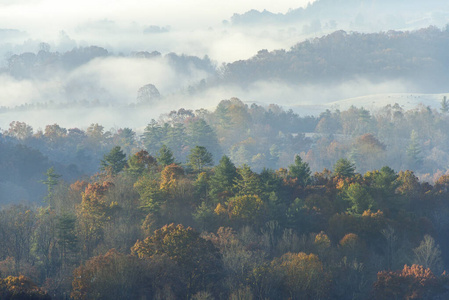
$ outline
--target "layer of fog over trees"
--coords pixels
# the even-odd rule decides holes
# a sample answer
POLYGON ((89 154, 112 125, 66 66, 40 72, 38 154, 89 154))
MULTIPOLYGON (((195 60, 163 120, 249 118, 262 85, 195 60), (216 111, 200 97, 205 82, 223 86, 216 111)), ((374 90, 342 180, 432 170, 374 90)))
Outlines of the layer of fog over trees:
POLYGON ((445 50, 447 46, 446 17, 448 4, 432 1, 421 4, 402 1, 329 1, 319 0, 305 7, 293 8, 284 13, 254 12, 234 14, 208 26, 201 24, 183 31, 181 25, 141 23, 110 19, 90 19, 82 23, 61 28, 47 38, 26 27, 22 29, 6 28, 0 29, 0 52, 3 59, 0 86, 2 90, 0 128, 6 129, 10 122, 21 119, 38 128, 52 122, 68 127, 86 127, 95 122, 101 123, 108 128, 122 126, 142 129, 150 118, 157 118, 161 113, 181 107, 193 109, 215 107, 220 100, 238 97, 247 103, 276 104, 292 107, 301 115, 318 114, 328 107, 315 105, 372 94, 409 93, 444 93, 444 83, 447 75, 445 50), (146 85, 153 85, 161 96, 143 101, 138 91, 146 85), (134 109, 133 105, 141 102, 151 102, 150 107, 134 109), (108 113, 102 113, 106 106, 108 113))
POLYGON ((419 1, 347 0, 283 1, 282 10, 270 0, 248 1, 237 6, 228 2, 155 0, 150 5, 138 0, 116 1, 97 1, 85 12, 86 0, 68 4, 70 13, 56 0, 5 0, 0 3, 0 241, 0 299, 366 299, 449 299, 449 215, 449 4, 439 0, 419 1))

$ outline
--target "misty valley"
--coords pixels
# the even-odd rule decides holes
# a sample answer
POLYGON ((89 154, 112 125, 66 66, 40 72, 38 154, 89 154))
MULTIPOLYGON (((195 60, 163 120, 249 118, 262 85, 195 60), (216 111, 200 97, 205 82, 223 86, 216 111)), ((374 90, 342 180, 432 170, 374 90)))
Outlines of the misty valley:
POLYGON ((81 0, 75 4, 52 0, 4 1, 0 5, 0 299, 22 300, 179 299, 339 299, 347 300, 396 299, 449 299, 449 55, 449 3, 438 1, 337 0, 217 2, 198 0, 156 0, 146 3, 136 0, 91 3, 81 0))

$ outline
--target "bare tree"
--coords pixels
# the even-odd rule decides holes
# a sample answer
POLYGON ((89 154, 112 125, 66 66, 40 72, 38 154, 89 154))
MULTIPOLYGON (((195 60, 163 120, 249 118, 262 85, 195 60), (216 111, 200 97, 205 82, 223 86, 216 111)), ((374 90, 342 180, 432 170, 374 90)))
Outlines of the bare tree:
POLYGON ((414 263, 421 265, 425 268, 429 268, 435 273, 439 272, 443 269, 443 265, 441 257, 441 252, 438 244, 436 244, 434 239, 429 235, 425 235, 423 240, 417 248, 413 249, 415 256, 414 263))

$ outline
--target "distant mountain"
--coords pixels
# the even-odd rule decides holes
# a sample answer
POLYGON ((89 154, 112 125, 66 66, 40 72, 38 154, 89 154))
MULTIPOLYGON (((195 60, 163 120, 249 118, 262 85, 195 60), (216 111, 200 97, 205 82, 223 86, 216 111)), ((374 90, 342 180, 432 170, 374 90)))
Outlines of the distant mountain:
POLYGON ((446 92, 449 85, 449 57, 447 53, 449 46, 449 30, 441 30, 435 27, 430 27, 411 32, 393 31, 367 34, 338 31, 322 37, 305 41, 293 46, 289 51, 283 50, 270 51, 262 50, 250 59, 233 62, 222 67, 221 74, 214 84, 234 84, 244 87, 259 81, 277 81, 296 85, 317 84, 336 84, 362 78, 374 82, 384 82, 390 80, 403 80, 414 84, 415 92, 429 93, 446 92))
POLYGON ((365 30, 374 31, 394 29, 415 29, 431 25, 442 26, 448 22, 449 10, 449 2, 440 0, 416 1, 418 0, 397 0, 393 1, 389 0, 317 0, 306 7, 293 9, 284 14, 280 13, 276 14, 265 10, 261 12, 254 10, 249 11, 243 14, 234 14, 231 18, 232 25, 242 25, 246 26, 250 25, 259 26, 269 24, 277 24, 282 25, 308 22, 304 29, 317 31, 333 29, 339 29, 365 31, 365 30))

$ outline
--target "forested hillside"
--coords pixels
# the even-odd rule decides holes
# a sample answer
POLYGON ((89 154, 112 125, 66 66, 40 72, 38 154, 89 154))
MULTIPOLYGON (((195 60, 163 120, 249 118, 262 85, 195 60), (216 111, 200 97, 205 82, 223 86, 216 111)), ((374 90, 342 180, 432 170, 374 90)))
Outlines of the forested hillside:
POLYGON ((232 25, 237 26, 262 26, 265 24, 291 26, 302 24, 304 33, 309 33, 327 31, 331 29, 338 29, 353 28, 353 30, 368 30, 372 32, 376 31, 407 28, 414 29, 413 27, 422 26, 426 23, 436 25, 440 23, 444 24, 449 8, 448 4, 437 0, 430 0, 425 2, 417 0, 408 1, 404 0, 389 1, 387 0, 348 0, 344 1, 336 0, 314 0, 305 7, 291 8, 287 13, 273 13, 266 10, 262 11, 252 10, 242 14, 234 14, 231 19, 232 25))
POLYGON ((401 80, 413 82, 416 91, 443 91, 444 83, 448 82, 447 58, 446 51, 449 41, 449 30, 441 30, 435 27, 431 27, 415 31, 393 31, 374 33, 364 33, 337 31, 328 35, 298 43, 289 50, 261 51, 251 59, 234 62, 224 65, 219 82, 247 85, 259 81, 268 81, 272 80, 301 85, 316 83, 325 86, 362 78, 375 82, 382 82, 390 80, 401 80))
POLYGON ((309 164, 297 154, 287 168, 267 169, 257 172, 245 164, 237 167, 228 156, 223 156, 214 164, 214 156, 203 146, 193 146, 188 152, 186 165, 179 164, 170 149, 164 145, 154 156, 143 150, 127 156, 119 145, 102 156, 100 173, 74 182, 66 182, 53 168, 49 168, 42 183, 47 187, 44 205, 33 207, 21 204, 5 205, 0 212, 0 237, 3 242, 0 248, 1 297, 30 297, 34 299, 114 299, 392 299, 443 299, 449 296, 449 277, 443 272, 448 264, 447 222, 449 209, 447 202, 449 176, 444 174, 432 185, 420 181, 412 171, 396 171, 387 166, 361 174, 356 172, 354 163, 341 157, 330 169, 312 174, 309 164))
POLYGON ((308 116, 302 117, 290 110, 286 111, 277 105, 263 106, 253 104, 248 106, 237 98, 223 100, 213 111, 180 109, 161 115, 158 121, 152 120, 138 133, 129 128, 114 128, 109 130, 96 123, 85 129, 61 127, 57 124, 48 125, 42 130, 35 130, 24 122, 15 121, 2 133, 0 146, 2 150, 0 187, 1 203, 21 201, 41 202, 44 189, 38 182, 48 168, 52 165, 68 182, 82 175, 90 176, 99 170, 101 157, 115 146, 120 146, 127 156, 143 149, 156 157, 162 147, 167 147, 173 154, 176 161, 184 165, 187 161, 189 152, 196 146, 205 146, 212 155, 215 164, 224 153, 238 166, 246 164, 259 173, 265 168, 286 168, 293 161, 295 154, 300 154, 314 172, 332 168, 336 161, 342 157, 352 160, 358 172, 363 173, 388 165, 396 170, 413 170, 421 179, 433 183, 448 170, 449 156, 446 152, 449 140, 448 131, 444 130, 448 125, 447 101, 443 97, 441 107, 438 111, 422 105, 406 112, 398 105, 390 105, 375 111, 352 107, 345 111, 329 110, 316 117, 308 116))

